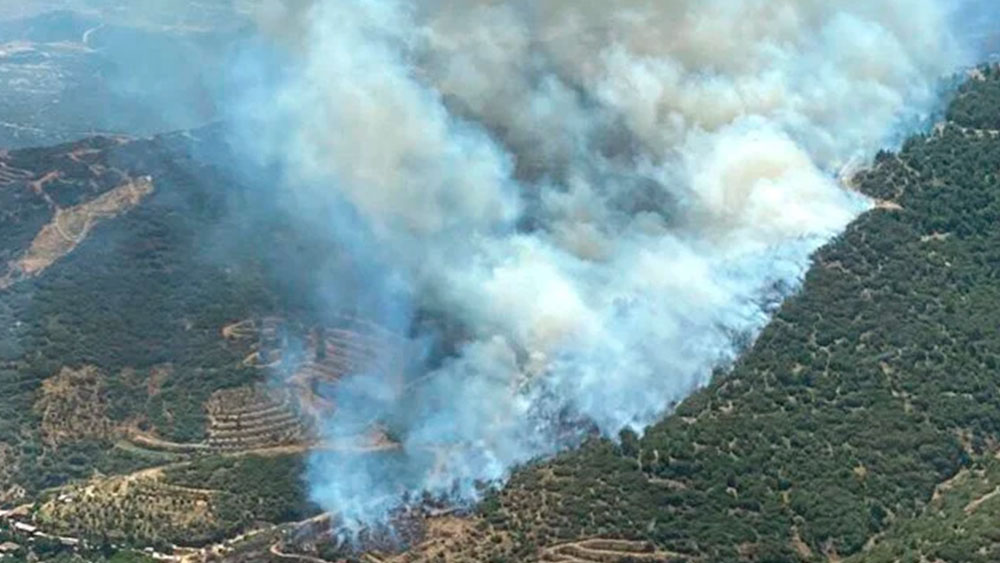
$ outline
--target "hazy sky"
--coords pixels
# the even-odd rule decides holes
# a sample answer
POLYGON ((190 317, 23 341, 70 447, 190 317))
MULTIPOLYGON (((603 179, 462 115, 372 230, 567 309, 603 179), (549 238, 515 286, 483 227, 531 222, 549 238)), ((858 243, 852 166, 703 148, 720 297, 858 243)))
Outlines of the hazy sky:
MULTIPOLYGON (((512 466, 571 445, 572 422, 592 423, 612 437, 623 427, 641 429, 698 386, 765 324, 772 302, 797 285, 814 251, 868 205, 836 184, 835 173, 847 162, 868 156, 924 119, 938 102, 938 80, 969 63, 959 40, 969 34, 950 25, 949 1, 929 0, 331 0, 273 2, 261 27, 288 47, 284 72, 246 104, 248 148, 287 165, 289 198, 309 209, 333 209, 332 215, 307 226, 312 233, 330 232, 358 217, 364 226, 343 242, 360 260, 378 258, 404 291, 398 310, 361 312, 401 316, 413 309, 453 321, 466 334, 455 355, 403 391, 375 374, 362 374, 338 385, 337 413, 326 422, 330 436, 342 436, 344 423, 375 415, 391 422, 404 447, 394 459, 316 455, 310 473, 313 499, 350 522, 376 522, 421 493, 473 500, 479 483, 502 480, 512 466)), ((332 271, 327 292, 336 303, 355 299, 332 271)), ((388 295, 363 296, 362 302, 386 303, 388 295)))
POLYGON ((140 26, 172 27, 179 26, 202 28, 227 23, 232 23, 234 14, 247 12, 246 6, 252 5, 257 0, 209 0, 205 1, 171 0, 131 0, 124 2, 117 0, 11 0, 0 2, 0 19, 8 19, 26 17, 48 11, 69 9, 90 15, 105 18, 115 22, 140 26))

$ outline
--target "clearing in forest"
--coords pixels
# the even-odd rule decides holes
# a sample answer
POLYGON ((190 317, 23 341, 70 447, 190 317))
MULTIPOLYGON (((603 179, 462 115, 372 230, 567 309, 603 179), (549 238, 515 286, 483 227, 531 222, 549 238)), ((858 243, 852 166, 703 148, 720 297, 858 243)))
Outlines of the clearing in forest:
POLYGON ((52 220, 41 229, 26 252, 11 264, 11 273, 0 281, 0 288, 7 287, 20 278, 37 276, 54 263, 71 252, 84 240, 94 227, 102 222, 115 217, 137 206, 150 194, 154 191, 154 185, 151 177, 146 176, 128 181, 90 201, 68 208, 57 208, 52 220))

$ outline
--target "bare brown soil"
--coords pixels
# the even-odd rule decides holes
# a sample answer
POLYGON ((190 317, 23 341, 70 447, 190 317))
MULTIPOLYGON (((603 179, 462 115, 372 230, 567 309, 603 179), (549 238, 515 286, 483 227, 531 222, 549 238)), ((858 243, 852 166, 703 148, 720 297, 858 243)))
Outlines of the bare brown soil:
POLYGON ((28 249, 10 265, 11 273, 0 281, 0 289, 7 287, 18 279, 36 276, 60 259, 74 250, 97 224, 117 216, 133 208, 155 190, 151 177, 131 179, 92 200, 70 208, 58 208, 44 190, 45 184, 59 178, 59 171, 52 171, 31 183, 32 189, 44 197, 55 210, 54 218, 38 233, 28 249))

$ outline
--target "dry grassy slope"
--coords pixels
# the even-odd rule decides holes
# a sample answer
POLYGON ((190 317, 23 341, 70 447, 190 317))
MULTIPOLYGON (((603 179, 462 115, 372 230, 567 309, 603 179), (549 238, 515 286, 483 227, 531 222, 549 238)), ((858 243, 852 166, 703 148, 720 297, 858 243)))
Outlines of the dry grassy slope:
POLYGON ((120 138, 93 138, 81 142, 48 149, 28 149, 10 152, 0 150, 0 217, 5 223, 0 230, 0 257, 3 261, 0 290, 26 276, 35 276, 78 246, 95 226, 136 206, 153 191, 153 180, 147 177, 133 177, 110 163, 111 151, 127 142, 120 138))
POLYGON ((44 381, 41 393, 35 405, 35 410, 41 418, 41 434, 45 442, 52 447, 86 439, 109 439, 121 433, 122 429, 117 427, 108 417, 107 410, 106 383, 97 369, 92 366, 85 366, 79 369, 64 368, 56 375, 44 381))
MULTIPOLYGON (((69 208, 61 208, 55 205, 55 213, 50 223, 46 224, 34 239, 29 248, 10 266, 15 275, 36 276, 77 247, 99 223, 117 216, 140 204, 143 199, 153 192, 154 186, 152 177, 142 177, 136 179, 128 178, 120 185, 98 196, 91 200, 69 208)), ((0 281, 0 289, 13 282, 15 278, 9 277, 0 281)))

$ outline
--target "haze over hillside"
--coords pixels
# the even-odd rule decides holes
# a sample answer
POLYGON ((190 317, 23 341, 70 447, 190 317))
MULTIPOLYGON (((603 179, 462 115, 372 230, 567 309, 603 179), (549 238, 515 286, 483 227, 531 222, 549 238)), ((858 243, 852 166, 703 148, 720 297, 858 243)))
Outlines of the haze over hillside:
POLYGON ((838 172, 931 119, 948 75, 968 62, 969 49, 945 2, 847 4, 810 1, 710 3, 688 1, 510 2, 276 2, 258 15, 275 51, 250 61, 252 84, 234 112, 236 141, 246 152, 286 172, 280 188, 312 232, 340 241, 371 283, 358 283, 333 263, 322 297, 330 306, 355 306, 367 317, 440 348, 426 359, 414 358, 402 386, 378 373, 360 373, 331 390, 338 407, 322 428, 332 438, 363 419, 381 420, 402 443, 399 459, 315 454, 309 476, 315 500, 356 529, 384 523, 425 496, 448 504, 476 502, 485 483, 502 483, 514 466, 572 447, 592 430, 611 437, 628 428, 639 432, 726 366, 755 338, 778 303, 796 291, 813 253, 872 203, 836 183, 838 172))
POLYGON ((991 1, 729 2, 618 0, 603 2, 321 0, 200 3, 34 0, 0 7, 0 162, 0 543, 17 556, 100 561, 148 547, 176 560, 321 558, 375 561, 677 561, 994 560, 997 548, 982 514, 993 514, 994 453, 1000 438, 994 284, 1000 71, 966 66, 990 54, 999 11, 991 1), (970 533, 930 533, 936 510, 970 533))
POLYGON ((245 34, 249 20, 225 6, 211 11, 194 5, 186 9, 179 3, 163 4, 159 12, 134 4, 82 2, 68 5, 62 2, 9 2, 0 7, 0 84, 5 90, 0 102, 0 147, 24 147, 78 139, 97 133, 141 135, 199 126, 218 118, 217 102, 224 83, 225 60, 245 34))

